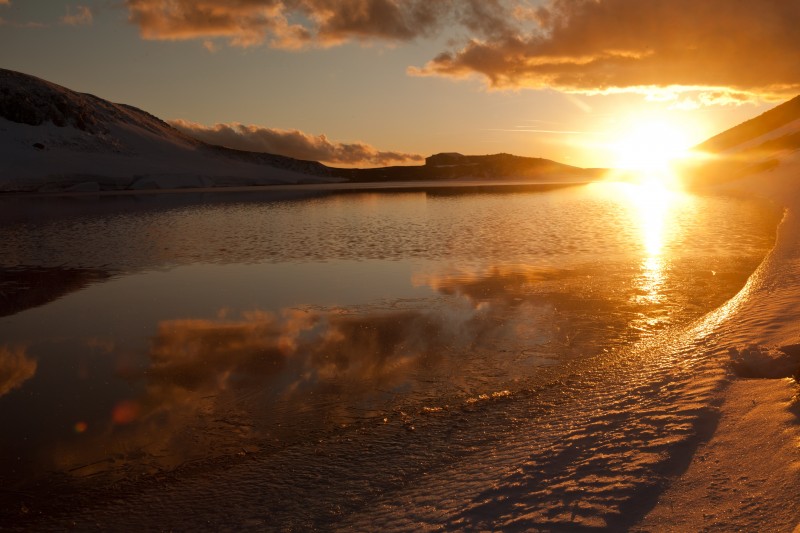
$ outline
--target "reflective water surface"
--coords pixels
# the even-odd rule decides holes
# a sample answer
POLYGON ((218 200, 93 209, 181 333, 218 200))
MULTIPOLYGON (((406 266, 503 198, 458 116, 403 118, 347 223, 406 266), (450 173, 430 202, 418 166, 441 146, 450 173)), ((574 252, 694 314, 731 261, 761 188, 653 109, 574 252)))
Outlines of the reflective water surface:
POLYGON ((581 364, 695 319, 737 293, 773 242, 777 214, 765 206, 737 198, 701 197, 617 183, 525 190, 438 190, 409 192, 307 193, 229 193, 89 198, 15 197, 0 199, 0 474, 4 486, 20 488, 55 473, 113 479, 168 470, 191 461, 236 453, 279 449, 349 427, 496 398, 543 383, 556 383, 564 371, 575 372, 581 364))

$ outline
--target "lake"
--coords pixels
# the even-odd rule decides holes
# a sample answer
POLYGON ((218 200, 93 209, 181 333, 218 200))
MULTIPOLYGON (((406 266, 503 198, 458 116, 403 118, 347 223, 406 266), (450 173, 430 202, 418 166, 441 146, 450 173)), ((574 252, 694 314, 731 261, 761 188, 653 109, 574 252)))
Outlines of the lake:
MULTIPOLYGON (((779 213, 751 199, 693 195, 626 184, 598 183, 588 185, 445 187, 355 191, 302 188, 287 190, 103 196, 11 196, 0 198, 0 475, 3 486, 34 496, 39 487, 109 486, 202 465, 211 470, 233 456, 294 452, 296 462, 325 451, 326 442, 390 423, 413 433, 422 417, 511 398, 528 391, 548 389, 547 404, 558 410, 560 384, 626 349, 684 327, 736 294, 773 244, 779 213)), ((451 422, 443 421, 437 431, 449 431, 451 422)))

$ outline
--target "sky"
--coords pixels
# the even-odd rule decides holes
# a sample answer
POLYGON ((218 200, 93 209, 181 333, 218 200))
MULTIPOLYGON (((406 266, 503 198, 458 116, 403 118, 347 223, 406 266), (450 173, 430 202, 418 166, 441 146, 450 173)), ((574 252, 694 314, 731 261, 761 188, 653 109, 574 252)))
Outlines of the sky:
POLYGON ((238 148, 271 152, 343 166, 419 164, 425 156, 441 152, 472 154, 510 153, 588 167, 615 166, 619 143, 665 128, 674 135, 654 135, 654 143, 670 137, 676 144, 691 146, 800 93, 800 2, 789 0, 82 0, 0 0, 0 67, 28 73, 69 88, 139 107, 206 141, 238 148))

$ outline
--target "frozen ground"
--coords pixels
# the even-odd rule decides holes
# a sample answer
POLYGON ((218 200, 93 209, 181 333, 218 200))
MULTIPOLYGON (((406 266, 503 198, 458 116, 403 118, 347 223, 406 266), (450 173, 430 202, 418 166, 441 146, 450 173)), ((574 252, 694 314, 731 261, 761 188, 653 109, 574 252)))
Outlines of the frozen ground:
MULTIPOLYGON (((789 374, 797 363, 800 248, 796 210, 800 203, 793 179, 800 166, 796 157, 771 173, 729 186, 744 192, 758 190, 788 207, 775 247, 736 298, 686 328, 673 329, 610 357, 577 364, 559 381, 513 392, 486 389, 485 394, 447 405, 434 397, 424 407, 390 412, 385 418, 339 428, 309 442, 263 442, 223 457, 186 464, 176 470, 106 484, 91 476, 69 481, 47 480, 52 498, 38 498, 35 505, 23 495, 0 524, 23 530, 103 529, 114 530, 445 530, 550 530, 554 531, 619 530, 753 530, 792 531, 800 520, 794 487, 798 487, 798 420, 790 402, 795 386, 777 376, 789 374), (776 379, 742 378, 733 369, 743 376, 768 375, 776 379)), ((232 405, 230 409, 252 409, 253 405, 232 405)))

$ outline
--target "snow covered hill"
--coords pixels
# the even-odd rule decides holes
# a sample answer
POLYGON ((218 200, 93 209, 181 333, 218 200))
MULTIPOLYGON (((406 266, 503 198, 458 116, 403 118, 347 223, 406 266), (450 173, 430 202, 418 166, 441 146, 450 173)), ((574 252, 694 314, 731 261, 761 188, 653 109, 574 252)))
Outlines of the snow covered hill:
POLYGON ((131 106, 112 103, 92 95, 79 93, 26 74, 0 69, 0 191, 79 191, 257 185, 279 183, 302 183, 340 181, 328 167, 318 163, 269 154, 245 152, 207 144, 187 136, 154 116, 131 106))
POLYGON ((750 152, 773 153, 780 150, 800 148, 800 95, 756 117, 717 135, 709 139, 697 147, 701 151, 717 153, 740 153, 744 151, 750 152))
POLYGON ((768 173, 778 168, 796 165, 800 157, 800 95, 754 118, 721 133, 696 146, 695 151, 703 156, 699 164, 692 165, 687 173, 690 177, 689 181, 694 184, 704 185, 724 183, 747 176, 759 175, 768 182, 768 173))

